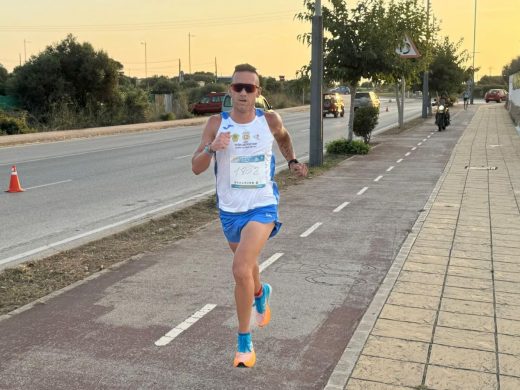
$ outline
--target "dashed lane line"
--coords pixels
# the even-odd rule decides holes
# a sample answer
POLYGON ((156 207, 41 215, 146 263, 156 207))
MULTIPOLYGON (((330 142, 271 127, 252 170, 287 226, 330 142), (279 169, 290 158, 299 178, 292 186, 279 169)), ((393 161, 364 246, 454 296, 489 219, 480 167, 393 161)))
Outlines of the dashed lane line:
POLYGON ((383 178, 383 175, 379 175, 378 177, 374 179, 374 182, 378 182, 379 180, 383 178))
POLYGON ((396 163, 400 163, 404 160, 402 158, 398 160, 397 159, 396 163))
POLYGON ((421 146, 422 144, 422 142, 420 142, 416 145, 421 146))
POLYGON ((315 231, 318 227, 322 225, 322 222, 317 222, 303 233, 299 236, 303 238, 307 237, 315 231))
POLYGON ((338 212, 340 211, 350 203, 351 202, 345 202, 343 203, 333 210, 333 212, 338 212))
POLYGON ((271 265, 281 257, 285 254, 283 253, 275 253, 275 254, 261 264, 259 266, 259 271, 260 273, 264 270, 269 266, 271 265))
POLYGON ((405 155, 406 157, 410 155, 411 153, 412 152, 407 152, 405 155))
POLYGON ((411 150, 414 151, 418 148, 416 147, 412 147, 411 150))
POLYGON ((175 327, 155 342, 155 346, 165 346, 182 333, 207 314, 213 310, 217 306, 214 304, 206 304, 204 307, 195 313, 187 319, 175 327))
POLYGON ((368 190, 369 187, 365 187, 361 189, 357 194, 357 195, 361 195, 368 190))
POLYGON ((389 172, 394 169, 394 166, 390 166, 389 169, 388 167, 386 171, 389 172))

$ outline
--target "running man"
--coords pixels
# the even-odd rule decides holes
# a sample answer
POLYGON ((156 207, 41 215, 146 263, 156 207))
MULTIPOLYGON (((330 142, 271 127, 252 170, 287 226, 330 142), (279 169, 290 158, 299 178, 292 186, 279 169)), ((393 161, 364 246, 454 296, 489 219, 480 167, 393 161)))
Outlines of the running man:
POLYGON ((235 297, 238 322, 237 350, 233 363, 234 367, 253 367, 256 359, 250 332, 250 319, 254 306, 256 323, 260 327, 264 327, 269 323, 271 316, 269 300, 273 290, 269 284, 260 282, 258 258, 268 239, 278 233, 281 224, 278 220, 279 193, 274 179, 275 167, 275 157, 271 148, 275 139, 282 154, 287 161, 290 171, 298 176, 305 177, 308 172, 307 166, 296 159, 290 135, 278 114, 272 111, 266 112, 255 108, 255 100, 260 94, 259 77, 255 67, 248 64, 242 64, 235 67, 229 91, 233 106, 231 112, 210 116, 202 133, 201 142, 192 157, 192 170, 197 175, 208 169, 212 160, 215 159, 217 205, 224 234, 234 255, 232 269, 235 282, 235 297))

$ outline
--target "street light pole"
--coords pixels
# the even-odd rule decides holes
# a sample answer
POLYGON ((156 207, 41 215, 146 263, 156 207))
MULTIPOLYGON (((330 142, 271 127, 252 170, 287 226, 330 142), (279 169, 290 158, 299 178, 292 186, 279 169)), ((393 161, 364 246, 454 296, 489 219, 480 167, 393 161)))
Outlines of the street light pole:
POLYGON ((145 53, 145 77, 147 80, 147 45, 146 41, 140 43, 143 45, 144 45, 145 53))
MULTIPOLYGON (((427 66, 423 74, 423 101, 422 114, 422 118, 427 118, 428 112, 428 108, 430 103, 429 92, 429 63, 427 66)), ((427 0, 427 38, 426 36, 427 42, 427 46, 430 42, 429 34, 430 33, 429 22, 430 0, 427 0)))
POLYGON ((470 97, 470 104, 474 105, 474 94, 475 74, 475 55, 476 35, 476 18, 477 4, 477 0, 474 0, 474 26, 473 45, 473 49, 472 70, 472 79, 470 97))
POLYGON ((309 166, 321 166, 323 163, 323 130, 322 107, 322 90, 323 68, 323 19, 321 9, 321 0, 315 0, 315 14, 312 18, 312 28, 311 87, 310 129, 309 166))

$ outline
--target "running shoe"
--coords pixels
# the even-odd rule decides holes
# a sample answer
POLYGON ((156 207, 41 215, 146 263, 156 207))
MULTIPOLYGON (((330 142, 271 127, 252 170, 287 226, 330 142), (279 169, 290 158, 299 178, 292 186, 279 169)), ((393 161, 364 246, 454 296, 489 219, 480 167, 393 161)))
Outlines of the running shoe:
POLYGON ((270 308, 269 303, 270 296, 272 292, 272 287, 266 283, 262 283, 262 295, 259 297, 255 297, 256 324, 260 327, 264 327, 270 322, 271 316, 271 312, 270 308))
POLYGON ((238 350, 235 355, 234 361, 233 363, 234 367, 242 367, 249 368, 253 367, 256 361, 256 356, 251 338, 251 333, 245 334, 238 334, 238 344, 237 348, 238 350))

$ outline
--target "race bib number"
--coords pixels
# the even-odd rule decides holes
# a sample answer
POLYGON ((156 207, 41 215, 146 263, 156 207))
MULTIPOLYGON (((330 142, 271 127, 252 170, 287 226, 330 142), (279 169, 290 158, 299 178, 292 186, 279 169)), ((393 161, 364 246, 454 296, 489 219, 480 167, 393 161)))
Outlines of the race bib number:
POLYGON ((236 156, 232 157, 230 166, 231 172, 230 171, 231 187, 233 188, 248 189, 265 187, 267 182, 267 173, 265 155, 257 155, 255 156, 236 156))

